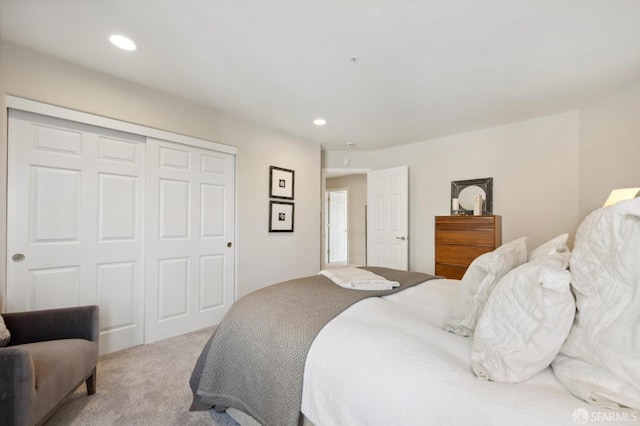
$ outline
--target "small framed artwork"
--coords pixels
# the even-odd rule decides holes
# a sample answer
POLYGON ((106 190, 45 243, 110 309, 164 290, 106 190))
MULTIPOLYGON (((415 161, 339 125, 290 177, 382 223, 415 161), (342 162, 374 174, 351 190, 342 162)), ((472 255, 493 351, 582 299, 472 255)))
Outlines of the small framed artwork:
POLYGON ((293 232, 294 228, 294 203, 275 201, 270 201, 269 228, 269 232, 293 232))
POLYGON ((287 199, 294 200, 294 177, 295 171, 274 166, 270 166, 270 187, 269 198, 287 199))

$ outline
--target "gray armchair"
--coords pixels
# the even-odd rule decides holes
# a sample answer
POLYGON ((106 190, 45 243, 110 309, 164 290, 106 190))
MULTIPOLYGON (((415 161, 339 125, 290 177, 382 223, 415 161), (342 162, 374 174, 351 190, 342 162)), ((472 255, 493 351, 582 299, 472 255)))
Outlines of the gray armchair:
POLYGON ((99 316, 98 305, 16 313, 6 313, 2 314, 7 327, 12 334, 9 346, 0 348, 0 425, 13 426, 29 426, 44 423, 59 407, 62 401, 86 381, 88 395, 94 394, 96 390, 96 367, 98 360, 99 316))

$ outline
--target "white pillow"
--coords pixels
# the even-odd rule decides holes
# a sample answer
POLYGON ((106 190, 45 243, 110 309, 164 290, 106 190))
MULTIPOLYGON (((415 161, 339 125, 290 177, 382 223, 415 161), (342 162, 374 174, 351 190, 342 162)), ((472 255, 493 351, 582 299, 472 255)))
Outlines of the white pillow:
POLYGON ((528 256, 528 261, 531 261, 557 253, 564 253, 569 251, 566 243, 568 238, 568 234, 566 233, 558 236, 537 247, 537 248, 531 251, 528 256))
POLYGON ((575 303, 570 288, 570 274, 568 270, 569 252, 545 256, 515 268, 498 282, 485 307, 476 327, 474 341, 471 354, 471 367, 475 374, 481 379, 507 383, 518 383, 528 379, 549 366, 561 347, 571 328, 575 314, 575 303))
POLYGON ((458 295, 453 305, 450 316, 445 322, 444 327, 446 331, 465 336, 473 336, 476 323, 481 314, 487 300, 496 283, 509 271, 527 260, 526 236, 502 245, 493 251, 482 255, 475 259, 464 274, 458 295))
POLYGON ((10 340, 10 333, 6 326, 3 319, 1 315, 0 316, 0 347, 2 347, 7 346, 10 340))
POLYGON ((640 197, 597 210, 589 215, 579 227, 570 261, 570 266, 577 307, 579 313, 568 337, 552 365, 557 378, 575 395, 595 405, 609 407, 626 406, 640 410, 640 197))

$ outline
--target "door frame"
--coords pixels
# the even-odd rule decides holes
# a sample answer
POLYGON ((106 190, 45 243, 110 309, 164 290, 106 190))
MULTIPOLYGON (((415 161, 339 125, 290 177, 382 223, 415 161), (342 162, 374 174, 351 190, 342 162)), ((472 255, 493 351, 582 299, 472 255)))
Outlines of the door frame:
POLYGON ((325 225, 326 219, 325 217, 326 213, 326 199, 325 194, 327 189, 326 186, 326 179, 333 177, 364 174, 365 176, 373 169, 367 168, 322 168, 321 173, 321 195, 322 199, 321 204, 321 213, 320 228, 321 236, 320 241, 321 247, 320 251, 321 257, 319 260, 321 270, 327 265, 325 261, 325 241, 327 237, 325 225))
MULTIPOLYGON (((222 144, 145 126, 96 115, 15 96, 6 95, 6 108, 24 111, 81 123, 136 134, 145 137, 171 141, 182 144, 230 154, 237 158, 237 148, 233 146, 222 144)), ((6 286, 7 280, 7 243, 6 222, 8 206, 5 199, 2 214, 4 218, 0 235, 0 254, 3 254, 0 266, 4 272, 0 276, 0 312, 4 312, 7 292, 6 286)), ((9 158, 4 154, 0 154, 0 160, 4 163, 0 166, 6 174, 9 158)), ((233 232, 233 240, 237 242, 238 211, 236 207, 234 214, 236 225, 233 232)), ((238 296, 237 279, 234 279, 233 288, 233 301, 238 296)), ((233 204, 237 206, 237 185, 234 185, 233 204)), ((234 277, 238 276, 238 263, 237 260, 234 264, 234 277)), ((237 244, 233 245, 233 255, 237 259, 237 244)), ((8 124, 8 114, 5 114, 4 129, 8 124)), ((6 180, 4 190, 8 191, 6 180)))
POLYGON ((103 127, 143 136, 150 137, 227 153, 237 155, 237 148, 232 146, 204 140, 171 132, 109 118, 66 108, 60 107, 23 98, 7 95, 7 106, 5 107, 24 111, 96 126, 103 127))

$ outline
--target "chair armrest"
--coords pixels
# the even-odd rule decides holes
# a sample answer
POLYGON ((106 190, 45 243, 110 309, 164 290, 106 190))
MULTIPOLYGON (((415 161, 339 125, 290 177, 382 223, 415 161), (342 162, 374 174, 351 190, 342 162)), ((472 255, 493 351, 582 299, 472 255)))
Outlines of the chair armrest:
POLYGON ((33 362, 30 354, 27 349, 21 348, 5 347, 0 349, 0 392, 0 424, 6 425, 13 424, 27 424, 25 416, 29 416, 28 410, 35 396, 35 374, 33 362))
POLYGON ((5 323, 11 334, 10 345, 14 345, 51 340, 74 338, 79 338, 97 342, 99 338, 99 309, 97 305, 84 306, 15 313, 2 313, 5 323))

